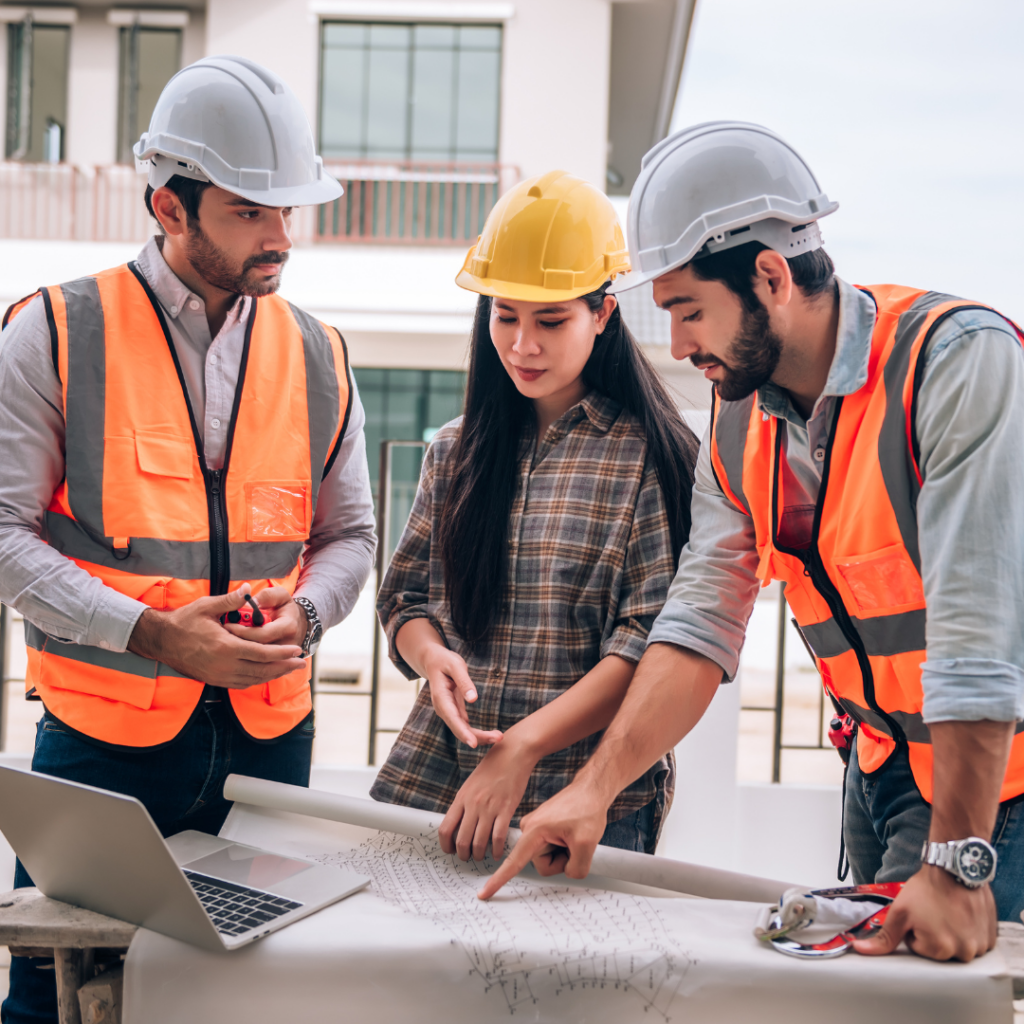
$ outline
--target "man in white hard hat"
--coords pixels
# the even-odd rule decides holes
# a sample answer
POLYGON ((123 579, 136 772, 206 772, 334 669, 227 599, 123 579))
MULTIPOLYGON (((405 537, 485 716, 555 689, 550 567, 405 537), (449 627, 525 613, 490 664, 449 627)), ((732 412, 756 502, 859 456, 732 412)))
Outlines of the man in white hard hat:
MULTIPOLYGON (((376 543, 361 408, 341 335, 275 294, 289 252, 292 207, 327 202, 342 194, 314 152, 312 134, 296 96, 275 74, 241 57, 210 57, 181 70, 166 86, 135 155, 150 164, 146 204, 161 228, 132 263, 35 293, 8 311, 0 360, 0 599, 24 614, 28 652, 27 690, 44 704, 31 767, 43 773, 136 796, 166 836, 189 828, 216 834, 230 809, 221 792, 228 772, 307 786, 314 729, 308 665, 323 632, 350 613, 371 568, 376 543)), ((2 1019, 14 1023, 57 1020, 54 972, 32 958, 14 957, 2 1019)), ((15 886, 32 884, 19 863, 15 886)))
POLYGON ((716 121, 679 132, 648 153, 629 202, 629 239, 633 270, 621 288, 652 282, 655 301, 671 313, 673 356, 692 360, 716 384, 712 418, 696 470, 690 539, 625 701, 591 760, 568 787, 523 820, 524 838, 480 894, 488 897, 532 857, 542 872, 586 876, 610 799, 691 731, 721 684, 735 676, 747 621, 759 586, 778 579, 838 713, 856 728, 846 779, 845 842, 855 882, 906 882, 880 935, 857 943, 860 953, 888 953, 903 940, 929 958, 969 960, 994 946, 997 920, 1017 920, 1024 906, 1024 737, 1015 724, 1024 718, 1024 459, 1024 335, 996 311, 943 294, 889 285, 856 288, 835 277, 816 222, 836 209, 801 158, 780 137, 755 125, 716 121))

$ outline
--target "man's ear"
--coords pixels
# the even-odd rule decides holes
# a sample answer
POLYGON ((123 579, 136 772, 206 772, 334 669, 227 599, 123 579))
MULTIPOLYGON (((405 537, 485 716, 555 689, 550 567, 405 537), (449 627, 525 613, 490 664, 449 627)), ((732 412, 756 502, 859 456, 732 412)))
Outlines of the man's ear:
POLYGON ((787 306, 792 300, 795 287, 788 262, 780 253, 771 249, 764 249, 755 257, 755 271, 754 290, 769 313, 774 308, 787 306))
POLYGON ((151 203, 154 215, 166 234, 176 236, 184 234, 187 226, 187 215, 179 198, 171 189, 164 186, 155 190, 151 197, 151 203))

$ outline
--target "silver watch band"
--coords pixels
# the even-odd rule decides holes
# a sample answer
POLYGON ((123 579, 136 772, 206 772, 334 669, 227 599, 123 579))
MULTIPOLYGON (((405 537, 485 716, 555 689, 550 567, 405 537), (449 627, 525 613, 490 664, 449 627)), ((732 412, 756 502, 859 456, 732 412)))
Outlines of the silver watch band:
POLYGON ((303 654, 307 656, 314 652, 320 638, 315 639, 318 629, 322 633, 322 625, 314 605, 305 597, 295 597, 294 602, 304 609, 307 620, 307 626, 302 645, 303 654))

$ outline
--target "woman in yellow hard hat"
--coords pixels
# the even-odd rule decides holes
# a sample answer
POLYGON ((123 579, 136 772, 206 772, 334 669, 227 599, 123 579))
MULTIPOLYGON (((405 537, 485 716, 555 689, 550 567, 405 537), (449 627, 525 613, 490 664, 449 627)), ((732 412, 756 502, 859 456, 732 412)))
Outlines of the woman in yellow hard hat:
MULTIPOLYGON (((427 451, 415 504, 378 596, 377 610, 388 635, 391 659, 406 676, 427 681, 371 792, 379 800, 447 812, 439 834, 445 851, 482 860, 489 843, 500 856, 509 826, 571 781, 619 707, 663 601, 690 528, 690 495, 698 443, 625 325, 607 285, 629 266, 625 242, 610 200, 590 185, 561 171, 521 183, 499 200, 456 281, 480 295, 473 329, 464 416, 440 429, 427 451)), ((652 853, 671 797, 674 765, 670 754, 617 797, 602 843, 652 853)))

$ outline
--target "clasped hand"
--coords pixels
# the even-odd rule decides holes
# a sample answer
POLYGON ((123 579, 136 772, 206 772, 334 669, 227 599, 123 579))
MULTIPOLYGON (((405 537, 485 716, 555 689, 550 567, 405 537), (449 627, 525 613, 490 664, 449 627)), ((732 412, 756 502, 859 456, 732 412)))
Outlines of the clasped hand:
POLYGON ((244 606, 250 585, 244 584, 229 594, 200 598, 178 609, 166 611, 147 608, 137 622, 128 645, 129 651, 167 665, 188 678, 227 688, 245 688, 267 682, 304 667, 301 644, 306 630, 305 614, 283 587, 272 587, 260 592, 255 598, 266 620, 261 628, 221 623, 223 616, 244 606))

